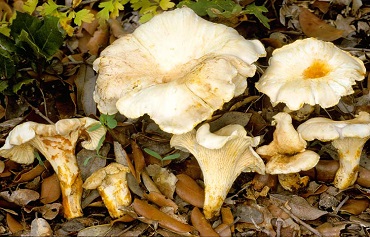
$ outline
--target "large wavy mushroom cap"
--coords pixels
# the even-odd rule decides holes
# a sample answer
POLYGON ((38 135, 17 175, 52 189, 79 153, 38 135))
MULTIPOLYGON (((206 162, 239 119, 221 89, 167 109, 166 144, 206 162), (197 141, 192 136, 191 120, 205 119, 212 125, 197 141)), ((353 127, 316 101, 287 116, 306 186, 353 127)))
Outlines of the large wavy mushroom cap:
POLYGON ((230 188, 235 180, 241 172, 257 172, 261 174, 265 174, 265 166, 262 160, 259 156, 253 149, 259 142, 259 137, 253 138, 247 136, 244 128, 240 125, 228 125, 213 133, 209 131, 210 125, 205 123, 197 131, 193 130, 185 134, 175 135, 171 138, 170 145, 178 149, 192 153, 197 160, 202 171, 205 187, 205 198, 203 210, 206 218, 210 218, 218 213, 225 199, 230 188))
POLYGON ((318 104, 324 108, 335 106, 339 102, 340 98, 353 93, 352 87, 356 82, 364 79, 366 70, 364 64, 361 60, 338 48, 333 43, 321 41, 314 38, 308 38, 303 40, 299 40, 275 50, 270 59, 268 68, 256 84, 256 88, 261 92, 269 96, 271 102, 274 106, 281 102, 285 103, 290 110, 298 110, 305 104, 314 105, 318 104))
POLYGON ((210 117, 214 111, 221 108, 224 103, 243 93, 247 86, 246 78, 255 75, 256 67, 253 63, 260 57, 266 54, 264 47, 258 40, 247 40, 237 33, 234 29, 221 24, 212 23, 201 18, 188 8, 180 8, 172 11, 168 11, 156 16, 150 21, 137 28, 134 33, 124 36, 105 49, 94 63, 94 69, 99 73, 94 94, 94 98, 101 113, 112 114, 119 112, 129 118, 137 118, 145 114, 149 115, 164 131, 177 134, 188 132, 202 121, 210 117))
POLYGON ((331 141, 333 146, 337 149, 339 157, 339 162, 340 166, 336 174, 334 181, 335 186, 340 189, 345 189, 354 183, 357 179, 358 171, 362 150, 366 142, 370 137, 370 114, 366 112, 360 112, 356 118, 344 121, 336 121, 326 118, 319 117, 310 119, 298 126, 297 130, 305 140, 310 141, 317 139, 323 141, 331 141))

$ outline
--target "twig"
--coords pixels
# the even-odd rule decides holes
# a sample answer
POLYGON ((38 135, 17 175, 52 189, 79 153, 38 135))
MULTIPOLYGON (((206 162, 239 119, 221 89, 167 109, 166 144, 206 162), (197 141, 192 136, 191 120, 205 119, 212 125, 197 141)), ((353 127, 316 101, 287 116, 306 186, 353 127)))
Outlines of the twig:
POLYGON ((29 106, 35 111, 35 113, 41 117, 49 123, 52 124, 54 124, 54 122, 52 121, 46 116, 37 108, 30 104, 26 99, 22 97, 23 99, 27 104, 29 106))
POLYGON ((303 226, 316 235, 320 237, 322 237, 321 233, 306 223, 301 220, 292 213, 285 207, 284 206, 280 206, 280 208, 284 211, 294 220, 303 226))
POLYGON ((349 196, 345 196, 345 197, 339 204, 335 209, 334 212, 334 214, 337 214, 342 206, 346 203, 349 198, 349 196))

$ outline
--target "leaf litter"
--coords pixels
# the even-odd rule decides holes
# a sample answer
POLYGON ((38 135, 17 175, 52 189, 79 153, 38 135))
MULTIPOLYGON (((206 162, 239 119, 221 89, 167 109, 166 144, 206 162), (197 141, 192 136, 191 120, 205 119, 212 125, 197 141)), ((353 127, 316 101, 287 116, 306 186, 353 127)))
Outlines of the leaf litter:
MULTIPOLYGON (((0 234, 25 234, 45 236, 58 235, 72 235, 83 236, 112 235, 129 236, 150 235, 173 236, 179 234, 234 236, 246 235, 263 236, 336 236, 344 235, 367 236, 370 220, 369 195, 370 181, 368 144, 365 145, 358 177, 354 186, 340 191, 332 185, 338 166, 335 153, 324 143, 309 143, 310 150, 320 151, 321 160, 312 170, 299 172, 301 176, 309 177, 308 186, 293 192, 285 191, 277 180, 277 176, 242 173, 234 183, 219 215, 207 221, 200 210, 204 201, 204 185, 200 168, 190 153, 180 152, 181 158, 161 162, 143 151, 145 147, 165 157, 176 152, 169 145, 170 135, 163 132, 147 117, 131 121, 117 116, 118 125, 106 137, 105 144, 98 155, 95 151, 85 153, 85 149, 77 148, 77 157, 84 179, 96 170, 114 161, 127 164, 132 170, 127 179, 130 190, 135 196, 133 204, 124 208, 126 216, 113 222, 101 201, 101 197, 96 192, 84 193, 84 217, 67 221, 62 216, 62 203, 57 190, 58 182, 47 163, 41 164, 20 165, 1 158, 0 168, 0 234), (146 174, 158 189, 154 192, 142 179, 146 174), (118 142, 122 149, 115 151, 112 144, 118 142), (119 162, 117 152, 123 153, 119 162)), ((45 78, 40 84, 33 80, 22 80, 12 87, 7 87, 0 109, 0 130, 4 141, 10 129, 25 120, 36 121, 45 121, 45 117, 53 123, 59 118, 86 115, 97 116, 96 106, 91 99, 95 80, 90 64, 103 48, 119 37, 134 30, 139 24, 137 12, 125 10, 125 14, 109 21, 109 27, 99 27, 96 21, 89 23, 84 22, 74 37, 65 38, 61 41, 56 31, 51 31, 54 41, 43 42, 44 29, 54 22, 52 18, 45 22, 35 21, 22 14, 13 27, 13 35, 20 38, 15 47, 19 47, 21 42, 31 49, 31 59, 39 57, 43 64, 47 58, 55 57, 55 52, 60 51, 59 67, 55 64, 42 72, 35 70, 33 62, 25 60, 19 72, 26 78, 45 78), (41 30, 27 33, 35 37, 35 42, 31 42, 24 32, 17 30, 20 19, 33 22, 41 30), (35 51, 34 45, 46 44, 42 51, 35 51)), ((359 0, 337 1, 316 1, 310 2, 285 0, 267 2, 265 6, 268 12, 261 8, 253 8, 255 16, 240 17, 241 11, 212 5, 212 10, 204 12, 206 18, 231 25, 247 38, 262 38, 269 52, 299 38, 312 36, 333 42, 338 46, 363 60, 368 68, 369 62, 369 19, 370 7, 367 2, 359 0), (267 17, 262 23, 270 25, 270 31, 257 20, 263 12, 267 17)), ((272 116, 282 110, 281 106, 272 107, 266 97, 262 97, 250 86, 250 90, 224 105, 223 109, 217 111, 209 122, 213 131, 228 124, 237 123, 247 128, 248 133, 254 136, 262 135, 266 145, 271 141, 274 128, 271 124, 272 116)), ((309 116, 322 116, 337 119, 347 119, 361 111, 369 111, 369 73, 366 80, 355 87, 355 93, 342 99, 340 105, 328 110, 314 109, 309 116)), ((261 73, 266 67, 268 62, 261 59, 259 65, 261 73)), ((16 57, 24 59, 24 51, 19 50, 16 57)), ((11 75, 15 73, 15 68, 9 67, 7 73, 11 75)), ((258 76, 248 80, 251 85, 258 80, 258 76)), ((7 53, 0 56, 14 60, 7 53)))

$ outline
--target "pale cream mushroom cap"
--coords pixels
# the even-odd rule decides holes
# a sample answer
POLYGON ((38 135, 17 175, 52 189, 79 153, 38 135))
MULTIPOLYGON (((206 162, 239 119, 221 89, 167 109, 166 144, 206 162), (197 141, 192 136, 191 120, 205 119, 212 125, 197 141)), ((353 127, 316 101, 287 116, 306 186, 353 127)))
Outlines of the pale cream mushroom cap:
POLYGON ((262 146, 256 149, 256 152, 262 157, 267 159, 266 168, 266 173, 275 174, 286 174, 295 173, 311 169, 318 163, 320 156, 316 153, 312 151, 306 150, 307 143, 295 129, 292 124, 292 117, 287 113, 281 112, 273 116, 276 128, 273 134, 273 140, 270 144, 262 146))
POLYGON ((314 118, 310 119, 298 126, 297 130, 305 140, 310 141, 317 139, 323 141, 332 141, 332 145, 337 149, 339 156, 339 160, 340 166, 335 176, 334 185, 340 189, 345 189, 354 183, 357 178, 359 165, 363 146, 370 137, 370 114, 366 112, 360 112, 356 118, 344 121, 336 121, 326 118, 314 118))
POLYGON ((114 162, 105 167, 100 169, 96 171, 90 176, 86 180, 83 185, 83 188, 88 189, 98 189, 99 194, 100 194, 105 205, 109 213, 112 218, 117 218, 125 214, 123 208, 129 206, 132 200, 130 191, 127 183, 126 174, 130 172, 129 168, 121 164, 114 162))
POLYGON ((97 144, 100 138, 104 136, 106 129, 102 126, 94 131, 90 132, 88 128, 100 122, 89 118, 82 118, 78 119, 64 119, 59 121, 54 125, 49 125, 32 122, 26 122, 17 126, 11 131, 6 139, 4 146, 0 148, 0 155, 16 162, 28 164, 34 162, 34 153, 37 149, 49 161, 57 175, 60 182, 63 200, 64 213, 65 217, 69 219, 82 216, 82 210, 80 204, 82 192, 82 180, 80 176, 75 154, 75 146, 80 135, 84 134, 88 145, 84 146, 88 149, 96 149, 91 144, 97 144), (98 141, 89 141, 97 139, 98 141))
MULTIPOLYGON (((257 172, 261 174, 265 174, 265 166, 262 160, 257 153, 253 150, 252 145, 256 143, 256 139, 247 136, 239 132, 240 136, 235 136, 235 129, 238 130, 243 127, 239 125, 227 125, 235 128, 233 129, 224 128, 224 132, 229 131, 232 138, 225 142, 224 139, 214 139, 215 142, 219 142, 224 145, 222 147, 215 149, 210 149, 198 144, 197 140, 203 140, 196 137, 198 135, 202 135, 209 136, 203 132, 199 134, 196 133, 194 129, 188 133, 172 136, 170 143, 172 147, 192 153, 197 160, 203 173, 205 188, 205 200, 203 210, 206 218, 211 218, 218 213, 225 199, 228 192, 236 178, 238 177, 241 172, 257 172)), ((222 136, 226 136, 225 132, 222 136)), ((213 136, 218 136, 214 134, 213 136)))
POLYGON ((272 55, 269 61, 269 66, 260 79, 256 84, 256 88, 261 92, 269 96, 271 102, 274 106, 281 102, 285 103, 290 110, 298 110, 305 104, 313 105, 318 104, 324 108, 335 106, 339 102, 340 98, 353 93, 352 87, 356 82, 364 79, 366 71, 364 64, 361 60, 338 48, 332 43, 323 41, 313 38, 308 38, 303 40, 299 40, 275 50, 272 55))
POLYGON ((257 67, 253 64, 259 57, 267 55, 263 46, 258 40, 246 40, 233 29, 224 25, 209 22, 199 17, 190 8, 182 8, 171 11, 166 11, 136 29, 134 33, 122 37, 106 48, 94 63, 94 69, 99 73, 93 99, 97 102, 100 112, 107 114, 113 114, 119 112, 129 118, 137 118, 147 113, 164 131, 177 134, 188 132, 202 121, 210 117, 214 111, 221 108, 224 103, 243 93, 247 86, 246 78, 254 75, 257 67))

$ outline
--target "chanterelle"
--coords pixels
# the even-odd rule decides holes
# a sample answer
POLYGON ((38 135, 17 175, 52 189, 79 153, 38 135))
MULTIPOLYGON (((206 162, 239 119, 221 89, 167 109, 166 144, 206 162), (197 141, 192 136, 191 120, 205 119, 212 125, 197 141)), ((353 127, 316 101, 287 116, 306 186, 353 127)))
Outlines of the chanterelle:
POLYGON ((106 134, 106 129, 102 126, 92 132, 88 129, 100 122, 99 121, 86 117, 85 118, 63 119, 52 125, 41 124, 33 122, 26 122, 17 126, 11 131, 6 139, 4 146, 0 148, 0 155, 16 162, 24 164, 29 164, 33 162, 35 157, 34 153, 37 149, 49 161, 57 175, 60 182, 63 200, 64 216, 68 219, 82 216, 81 202, 82 188, 82 181, 76 159, 75 152, 75 148, 78 139, 82 134, 85 139, 81 144, 84 148, 91 150, 96 149, 100 139, 106 134))
POLYGON ((247 136, 244 128, 240 125, 228 125, 217 131, 212 134, 209 130, 209 124, 205 124, 198 128, 202 131, 198 134, 194 129, 187 133, 179 135, 173 135, 170 142, 171 146, 192 153, 197 160, 203 173, 205 188, 205 198, 203 210, 206 218, 211 218, 218 213, 230 188, 235 180, 241 172, 257 172, 261 174, 265 174, 265 166, 262 160, 252 147, 256 146, 259 142, 259 137, 253 138, 247 136), (205 141, 209 138, 214 142, 206 142, 201 145, 196 141, 205 141))
POLYGON ((339 162, 340 166, 336 174, 334 181, 335 186, 340 189, 344 189, 353 184, 356 180, 363 146, 370 137, 370 114, 366 112, 360 112, 356 118, 344 121, 336 121, 326 118, 319 117, 310 119, 298 126, 297 130, 305 140, 310 141, 317 139, 323 141, 331 141, 333 146, 337 149, 339 156, 339 162))
POLYGON ((164 12, 136 29, 134 33, 123 36, 105 49, 94 63, 94 68, 98 73, 98 77, 94 95, 99 111, 105 114, 113 114, 119 112, 129 118, 137 118, 147 113, 165 132, 177 134, 185 133, 191 130, 199 123, 210 117, 214 111, 221 108, 224 103, 243 93, 247 86, 246 78, 255 75, 256 67, 253 63, 260 57, 266 54, 264 47, 259 40, 247 40, 237 33, 234 29, 221 24, 212 23, 197 16, 191 9, 186 7, 164 12))

